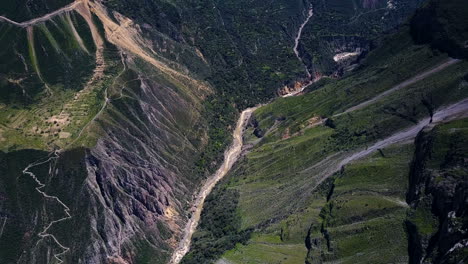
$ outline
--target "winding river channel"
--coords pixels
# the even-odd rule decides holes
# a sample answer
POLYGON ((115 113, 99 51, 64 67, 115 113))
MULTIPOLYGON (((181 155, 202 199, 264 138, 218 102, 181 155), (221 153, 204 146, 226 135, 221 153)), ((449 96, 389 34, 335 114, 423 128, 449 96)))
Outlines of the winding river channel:
MULTIPOLYGON (((183 233, 183 237, 175 251, 173 253, 169 264, 178 264, 189 250, 192 236, 198 225, 203 208, 205 199, 210 193, 216 184, 227 174, 239 157, 241 153, 243 144, 243 132, 252 114, 258 107, 254 107, 246 109, 242 112, 238 120, 235 131, 233 133, 233 143, 225 153, 224 162, 214 175, 209 178, 202 187, 194 202, 194 208, 192 215, 185 228, 183 233)), ((294 41, 295 43, 293 50, 297 58, 303 63, 302 59, 300 56, 298 48, 304 27, 309 21, 313 15, 313 10, 311 6, 307 13, 306 18, 300 26, 294 41)), ((284 97, 292 96, 297 94, 305 88, 309 84, 307 84, 299 90, 283 96, 284 97)), ((312 76, 306 66, 306 72, 309 78, 312 76)))
MULTIPOLYGON (((382 148, 405 141, 414 139, 420 131, 431 124, 447 122, 454 119, 468 117, 468 98, 443 108, 437 111, 432 118, 425 118, 415 125, 402 131, 398 131, 393 135, 387 138, 377 142, 369 148, 346 154, 340 157, 329 157, 311 167, 305 171, 316 168, 321 170, 321 179, 317 182, 317 186, 324 180, 342 167, 353 161, 364 157, 382 148)), ((245 109, 241 114, 233 134, 233 141, 231 146, 226 150, 224 160, 220 168, 205 182, 193 203, 193 212, 183 232, 183 237, 173 254, 169 263, 172 264, 178 264, 189 251, 192 237, 198 225, 205 200, 215 186, 229 171, 241 155, 243 144, 243 133, 252 114, 258 107, 245 109)), ((452 58, 435 67, 403 82, 389 90, 345 111, 334 117, 360 109, 375 102, 397 90, 410 85, 444 69, 460 61, 452 58)), ((300 26, 295 39, 295 44, 293 50, 297 58, 305 65, 307 74, 310 80, 303 85, 299 90, 294 91, 282 96, 285 97, 295 96, 301 93, 304 89, 315 81, 312 77, 312 75, 300 56, 299 47, 303 29, 309 21, 313 15, 313 10, 310 6, 305 20, 300 26)))
POLYGON ((205 200, 217 183, 227 174, 239 157, 241 153, 243 144, 243 133, 252 113, 258 108, 256 107, 246 109, 242 112, 236 126, 236 128, 233 133, 233 141, 231 145, 225 153, 224 160, 221 166, 214 175, 209 178, 202 187, 194 202, 194 210, 191 217, 186 226, 184 231, 184 235, 177 248, 173 253, 170 264, 178 264, 189 250, 192 236, 198 225, 205 200))

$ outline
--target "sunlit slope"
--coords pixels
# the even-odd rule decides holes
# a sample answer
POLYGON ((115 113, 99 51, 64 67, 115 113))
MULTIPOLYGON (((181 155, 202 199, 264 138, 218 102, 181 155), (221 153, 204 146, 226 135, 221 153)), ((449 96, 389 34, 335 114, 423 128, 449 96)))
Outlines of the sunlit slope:
POLYGON ((21 148, 26 146, 45 149, 55 142, 62 145, 69 141, 96 111, 99 104, 99 99, 102 95, 102 87, 99 86, 105 66, 103 50, 104 41, 99 32, 92 34, 91 29, 97 30, 96 22, 87 19, 75 12, 64 12, 51 17, 43 22, 22 26, 15 25, 8 22, 2 21, 0 25, 3 36, 0 41, 3 48, 0 55, 5 63, 1 65, 2 84, 0 88, 1 92, 1 103, 3 110, 1 114, 1 133, 3 138, 9 138, 2 146, 2 151, 11 148, 21 148))
POLYGON ((0 123, 1 168, 0 191, 5 198, 0 203, 2 226, 0 259, 22 263, 83 263, 131 261, 165 262, 175 245, 186 218, 186 205, 198 180, 192 172, 199 150, 206 146, 205 122, 200 118, 204 98, 214 91, 202 78, 208 67, 194 47, 175 41, 153 28, 143 28, 124 15, 114 12, 98 1, 76 1, 64 7, 26 21, 1 20, 0 25, 6 37, 1 39, 5 52, 1 55, 7 63, 1 66, 2 88, 0 123))
POLYGON ((332 185, 327 196, 327 201, 320 212, 319 221, 311 225, 305 240, 308 251, 307 263, 328 263, 339 260, 344 263, 373 263, 377 262, 392 263, 403 263, 408 262, 407 250, 408 244, 404 222, 408 206, 405 200, 405 195, 409 180, 410 164, 414 150, 413 144, 398 144, 381 150, 368 157, 349 165, 331 179, 332 185))
MULTIPOLYGON (((325 79, 311 86, 305 95, 280 99, 257 110, 251 127, 246 133, 247 141, 252 148, 233 170, 228 178, 211 196, 214 201, 228 198, 233 201, 223 206, 213 202, 202 217, 200 231, 195 234, 193 251, 185 258, 186 264, 219 256, 220 252, 233 247, 236 242, 244 242, 223 255, 225 260, 235 263, 269 263, 282 260, 288 263, 300 263, 296 259, 306 260, 306 254, 301 250, 288 251, 287 249, 304 247, 310 249, 308 262, 323 261, 357 261, 350 256, 360 253, 369 253, 364 262, 406 261, 409 257, 399 253, 407 242, 407 237, 403 226, 406 215, 405 192, 412 151, 412 146, 395 146, 395 141, 386 139, 400 131, 413 126, 424 119, 429 123, 429 117, 446 106, 461 101, 468 96, 468 89, 466 77, 468 73, 466 60, 459 62, 428 75, 423 79, 379 97, 382 92, 387 91, 423 72, 433 69, 446 62, 448 56, 422 45, 415 45, 409 34, 409 29, 405 29, 389 37, 364 60, 361 67, 341 80, 325 79), (368 236, 386 236, 387 226, 393 226, 395 231, 390 238, 403 247, 388 247, 378 255, 372 254, 374 246, 384 247, 386 240, 366 240, 368 236), (375 177, 386 177, 379 179, 378 186, 389 186, 385 191, 367 185, 364 179, 375 177), (356 195, 329 191, 335 178, 338 187, 356 191, 356 195), (217 225, 219 219, 230 219, 229 230, 217 225), (369 100, 373 102, 361 108, 341 114, 347 110, 369 100), (372 148, 375 152, 368 157, 358 154, 372 148), (218 249, 209 254, 203 253, 208 246, 218 249), (313 232, 319 232, 320 240, 314 240, 313 232), (326 210, 335 205, 339 206, 332 212, 326 210), (350 212, 355 212, 356 217, 347 218, 350 212), (351 230, 357 235, 347 233, 347 224, 351 230), (258 252, 283 252, 291 253, 279 254, 258 252), (307 233, 312 238, 307 243, 307 233), (253 232, 249 241, 247 234, 253 232), (351 178, 363 176, 355 181, 351 178), (353 172, 357 168, 362 172, 353 172)), ((398 143, 409 143, 416 137, 417 131, 407 138, 398 143)))
MULTIPOLYGON (((185 67, 156 52, 152 42, 143 37, 141 29, 129 19, 119 14, 110 15, 105 7, 99 3, 78 0, 49 14, 22 22, 13 21, 6 18, 0 22, 2 47, 1 58, 4 62, 1 67, 1 82, 0 93, 1 107, 5 109, 0 116, 1 123, 0 138, 9 138, 8 142, 2 145, 2 149, 29 147, 49 149, 55 144, 62 147, 73 142, 104 107, 106 96, 111 94, 116 85, 115 78, 119 78, 119 72, 124 68, 123 53, 127 52, 132 56, 150 64, 163 74, 164 78, 175 84, 181 95, 192 101, 199 101, 210 89, 207 84, 190 76, 185 67)), ((192 61, 196 61, 198 56, 193 49, 191 54, 185 55, 192 61)), ((157 35, 155 31, 147 31, 146 34, 157 35)))
POLYGON ((63 7, 73 2, 73 0, 38 0, 34 1, 22 0, 7 0, 0 3, 1 15, 9 18, 15 21, 21 22, 29 20, 47 14, 63 7))

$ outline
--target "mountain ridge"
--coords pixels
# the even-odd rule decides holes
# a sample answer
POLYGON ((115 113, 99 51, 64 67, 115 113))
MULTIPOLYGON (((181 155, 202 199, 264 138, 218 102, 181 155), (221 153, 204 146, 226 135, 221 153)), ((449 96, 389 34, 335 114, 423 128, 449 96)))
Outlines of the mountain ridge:
MULTIPOLYGON (((387 149, 373 144, 432 115, 436 121, 440 109, 465 97, 466 62, 450 59, 439 46, 440 34, 431 38, 414 36, 414 31, 428 12, 422 11, 405 23, 421 1, 353 1, 353 8, 338 1, 281 1, 266 3, 257 1, 135 0, 85 0, 69 1, 39 0, 0 4, 0 46, 5 47, 0 54, 0 109, 0 258, 9 263, 167 263, 181 240, 199 187, 223 164, 223 152, 230 144, 235 122, 241 110, 254 105, 269 102, 255 110, 245 129, 242 156, 208 196, 199 226, 192 239, 192 249, 181 263, 204 263, 218 260, 235 263, 280 261, 282 253, 292 263, 315 261, 319 251, 324 260, 347 259, 340 247, 312 247, 313 243, 339 245, 348 238, 331 238, 326 234, 341 234, 340 227, 332 224, 347 220, 331 209, 347 193, 335 195, 328 190, 332 185, 348 188, 346 182, 340 186, 337 178, 347 174, 347 166, 327 180, 307 181, 307 175, 315 174, 313 166, 325 157, 336 163, 340 155, 366 147, 386 157, 387 149), (389 89, 413 77, 416 81, 402 85, 388 93, 389 89), (373 98, 379 98, 378 103, 358 105, 373 98), (271 253, 271 259, 256 253, 263 251, 271 253), (349 21, 344 27, 334 22, 349 21), (295 249, 298 254, 289 254, 288 249, 295 249), (289 93, 297 96, 276 98, 289 93)), ((418 238, 419 218, 404 217, 405 210, 428 213, 414 204, 402 207, 402 197, 383 192, 383 200, 363 191, 371 205, 390 204, 400 209, 376 211, 392 218, 391 226, 404 220, 414 224, 418 238)), ((396 163, 403 155, 409 156, 409 147, 388 146, 396 163)), ((425 243, 414 240, 414 244, 437 257, 425 243)), ((455 125, 462 130, 464 123, 450 122, 447 126, 455 125)), ((394 241, 403 241, 399 232, 394 241)))

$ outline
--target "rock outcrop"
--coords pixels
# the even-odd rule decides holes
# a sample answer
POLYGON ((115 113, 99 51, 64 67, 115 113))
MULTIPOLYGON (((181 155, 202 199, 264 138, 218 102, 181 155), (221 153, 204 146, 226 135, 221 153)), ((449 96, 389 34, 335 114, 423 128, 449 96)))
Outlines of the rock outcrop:
POLYGON ((467 261, 466 248, 468 244, 468 221, 466 221, 468 214, 468 136, 465 131, 467 127, 462 122, 451 126, 447 125, 438 126, 431 130, 421 132, 416 141, 417 146, 410 175, 410 182, 407 201, 411 206, 407 222, 407 226, 409 237, 409 247, 410 263, 461 263, 467 261))

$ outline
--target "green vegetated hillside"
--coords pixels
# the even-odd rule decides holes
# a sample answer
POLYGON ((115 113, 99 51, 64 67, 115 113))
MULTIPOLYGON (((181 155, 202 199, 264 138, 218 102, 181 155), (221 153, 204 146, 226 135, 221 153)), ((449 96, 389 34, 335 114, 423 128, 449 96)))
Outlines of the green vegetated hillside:
POLYGON ((2 110, 0 114, 0 138, 2 151, 21 149, 26 147, 42 149, 50 148, 52 144, 63 144, 71 138, 90 117, 96 113, 101 101, 103 89, 98 82, 93 83, 93 87, 86 87, 87 82, 92 78, 94 68, 96 67, 95 48, 89 28, 85 21, 80 15, 67 13, 44 23, 25 28, 5 23, 0 24, 1 37, 0 41, 2 49, 0 55, 2 62, 1 69, 0 106, 2 110))
POLYGON ((14 1, 3 1, 0 5, 1 15, 18 22, 22 22, 47 14, 65 6, 73 2, 73 0, 37 0, 33 1, 23 0, 16 0, 14 1))
POLYGON ((258 109, 244 136, 246 147, 251 148, 208 198, 198 231, 194 234, 192 251, 184 258, 183 263, 215 262, 220 263, 398 263, 443 260, 447 263, 457 263, 467 258, 463 243, 466 221, 464 212, 466 191, 462 191, 466 178, 466 164, 461 161, 466 153, 463 149, 465 121, 456 121, 430 129, 442 143, 428 146, 422 140, 406 139, 396 144, 388 142, 367 155, 348 161, 353 154, 362 152, 399 131, 413 126, 446 106, 468 97, 468 63, 461 61, 380 97, 377 101, 356 109, 351 108, 446 62, 448 58, 446 54, 427 45, 416 44, 408 24, 398 31, 378 41, 379 46, 368 55, 357 68, 341 79, 324 79, 308 88, 303 96, 282 98, 258 109), (418 190, 407 201, 406 194, 415 188, 416 181, 418 190), (419 168, 418 174, 434 176, 414 177, 415 165, 419 168), (442 152, 433 157, 434 148, 442 152), (428 168, 421 159, 431 162, 428 168), (448 204, 450 209, 442 209, 448 204))
POLYGON ((414 11, 423 1, 418 0, 386 1, 373 0, 355 1, 349 1, 332 0, 328 1, 311 1, 314 13, 310 21, 304 29, 304 36, 299 47, 300 52, 310 71, 320 75, 321 74, 329 75, 333 73, 337 70, 337 64, 334 60, 334 55, 346 52, 357 52, 356 56, 346 59, 340 63, 351 64, 363 57, 367 54, 369 50, 375 46, 376 39, 383 33, 387 33, 393 31, 403 22, 405 22, 414 11))
POLYGON ((346 167, 331 178, 332 185, 327 196, 327 201, 323 206, 317 222, 312 223, 308 231, 305 242, 308 252, 306 259, 308 263, 320 263, 339 260, 344 263, 408 263, 408 248, 407 237, 404 223, 408 206, 405 200, 405 196, 408 185, 408 177, 411 159, 414 152, 413 144, 397 144, 377 152, 346 167))
POLYGON ((192 46, 173 40, 156 29, 148 26, 144 29, 124 16, 110 11, 100 2, 77 1, 76 8, 59 13, 41 22, 23 26, 1 21, 1 64, 0 165, 0 217, 2 224, 0 235, 0 263, 117 263, 125 260, 141 263, 165 263, 178 239, 178 231, 186 222, 186 205, 199 179, 192 171, 199 152, 206 144, 205 123, 201 116, 203 99, 214 90, 201 78, 208 67, 192 46))
POLYGON ((407 199, 411 206, 406 224, 409 235, 410 263, 426 262, 449 263, 456 263, 467 262, 467 251, 463 244, 467 237, 466 232, 468 228, 466 215, 467 205, 466 197, 467 177, 467 168, 466 163, 468 142, 467 127, 467 120, 465 119, 438 126, 431 130, 423 131, 416 140, 416 149, 409 176, 410 180, 410 186, 407 199))
MULTIPOLYGON (((420 1, 397 1, 405 8, 391 9, 381 1, 353 1, 355 13, 349 13, 349 6, 331 1, 329 6, 322 1, 155 0, 147 1, 126 0, 78 1, 70 9, 33 24, 16 25, 4 20, 0 21, 0 233, 0 263, 166 263, 177 243, 189 215, 190 202, 201 181, 219 166, 238 112, 246 107, 271 100, 283 86, 291 86, 307 78, 303 65, 293 52, 294 38, 312 3, 320 17, 306 26, 301 51, 304 61, 315 64, 319 55, 318 70, 328 74, 346 66, 329 61, 336 52, 352 52, 357 45, 365 51, 374 44, 369 41, 402 23, 420 1), (343 35, 343 28, 329 22, 336 19, 344 22, 367 21, 362 33, 350 26, 348 35, 338 42, 325 38, 318 49, 312 39, 343 35), (342 49, 329 48, 344 43, 350 44, 342 49)), ((346 115, 332 116, 448 59, 447 55, 413 43, 406 29, 375 44, 382 43, 357 69, 341 80, 325 78, 312 86, 304 96, 280 99, 256 112, 246 135, 252 150, 209 198, 199 232, 194 237, 193 251, 185 262, 204 263, 222 256, 232 262, 279 262, 300 263, 327 247, 306 247, 306 239, 340 246, 345 241, 328 239, 323 230, 340 236, 339 228, 347 229, 348 219, 333 220, 336 211, 323 211, 349 198, 347 193, 330 193, 331 188, 351 189, 352 182, 338 182, 348 173, 347 169, 322 182, 312 164, 334 154, 339 158, 413 124, 441 106, 466 96, 466 62, 460 62, 405 89, 400 90, 370 106, 346 115)), ((376 219, 372 235, 383 231, 380 226, 387 223, 397 226, 404 218, 396 183, 388 182, 389 189, 366 193, 373 186, 364 184, 359 195, 371 205, 359 211, 363 219, 376 219), (379 199, 381 193, 389 199, 379 199)), ((0 3, 0 15, 21 22, 46 15, 72 3, 68 1, 42 0, 0 3)), ((403 177, 404 158, 411 155, 410 145, 382 150, 384 157, 375 156, 382 164, 381 170, 389 166, 386 157, 402 166, 393 169, 403 177)), ((344 244, 344 250, 326 254, 342 260, 356 249, 344 244)), ((436 254, 421 241, 421 256, 436 254)), ((406 243, 401 232, 396 232, 393 239, 406 243)))

